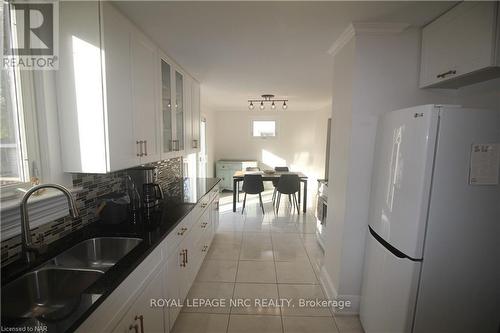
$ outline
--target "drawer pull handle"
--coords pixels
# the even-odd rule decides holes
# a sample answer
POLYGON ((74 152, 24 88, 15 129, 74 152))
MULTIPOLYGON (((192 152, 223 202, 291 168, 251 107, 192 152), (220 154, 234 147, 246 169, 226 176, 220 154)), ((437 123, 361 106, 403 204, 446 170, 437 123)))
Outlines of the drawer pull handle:
POLYGON ((449 75, 454 75, 456 74, 456 70, 449 70, 449 71, 439 74, 435 77, 440 78, 444 78, 449 75))
POLYGON ((144 316, 142 315, 138 315, 140 316, 135 316, 135 320, 139 320, 140 322, 141 333, 144 333, 144 316))
POLYGON ((182 261, 180 265, 182 267, 186 267, 187 261, 187 249, 185 249, 181 251, 180 256, 182 257, 182 261))
POLYGON ((188 229, 186 227, 182 227, 178 233, 176 234, 180 236, 184 235, 184 234, 188 229))

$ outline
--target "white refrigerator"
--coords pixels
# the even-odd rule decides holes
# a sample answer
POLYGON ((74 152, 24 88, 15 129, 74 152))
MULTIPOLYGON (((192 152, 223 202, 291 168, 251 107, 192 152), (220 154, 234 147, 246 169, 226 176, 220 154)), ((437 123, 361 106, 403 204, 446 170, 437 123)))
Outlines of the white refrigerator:
POLYGON ((379 119, 375 151, 369 214, 369 231, 366 244, 360 317, 366 333, 396 333, 405 332, 424 333, 465 332, 500 333, 500 327, 500 110, 493 111, 446 106, 425 105, 387 113, 379 119))

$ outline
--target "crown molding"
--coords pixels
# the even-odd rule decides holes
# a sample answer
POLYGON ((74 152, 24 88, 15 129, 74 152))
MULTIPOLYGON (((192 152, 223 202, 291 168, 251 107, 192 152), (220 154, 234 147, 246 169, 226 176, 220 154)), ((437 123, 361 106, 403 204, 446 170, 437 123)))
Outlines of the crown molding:
POLYGON ((355 29, 352 23, 341 33, 341 34, 338 38, 329 49, 327 52, 331 55, 334 56, 355 36, 355 29))
POLYGON ((407 23, 384 23, 362 22, 354 22, 350 24, 328 50, 328 53, 333 56, 337 54, 354 36, 361 34, 377 35, 394 34, 400 33, 407 29, 411 25, 407 23))

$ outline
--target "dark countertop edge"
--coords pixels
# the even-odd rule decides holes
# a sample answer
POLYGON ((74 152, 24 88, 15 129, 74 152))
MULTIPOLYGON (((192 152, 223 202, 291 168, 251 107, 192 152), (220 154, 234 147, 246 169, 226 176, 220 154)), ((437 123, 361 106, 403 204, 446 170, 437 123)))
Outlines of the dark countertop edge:
MULTIPOLYGON (((214 178, 205 178, 208 179, 214 179, 213 185, 207 189, 204 195, 200 196, 196 203, 191 203, 189 209, 178 218, 176 222, 172 224, 164 234, 158 238, 154 244, 153 244, 136 259, 133 264, 127 266, 127 268, 122 271, 125 275, 121 280, 116 280, 112 287, 110 287, 69 327, 67 331, 72 332, 76 330, 107 298, 109 296, 120 286, 123 281, 127 279, 130 274, 152 253, 175 228, 194 208, 199 202, 203 198, 222 180, 216 177, 214 178)), ((122 261, 125 257, 121 259, 122 261)))
MULTIPOLYGON (((106 274, 113 273, 119 275, 114 279, 109 279, 105 282, 113 282, 101 287, 106 289, 97 300, 91 305, 72 323, 68 327, 66 331, 71 332, 75 331, 123 282, 164 240, 187 215, 189 215, 199 201, 212 191, 215 186, 220 183, 221 179, 216 177, 212 178, 202 178, 213 181, 212 185, 207 187, 205 193, 197 198, 196 203, 173 203, 176 207, 184 206, 184 211, 177 218, 175 222, 170 224, 168 228, 149 245, 146 243, 140 244, 119 261, 110 270, 105 272, 103 277, 98 280, 87 289, 88 290, 102 282, 106 274), (135 253, 136 257, 128 264, 124 266, 124 261, 131 259, 135 253), (148 246, 137 256, 137 249, 146 246, 148 246), (118 269, 120 270, 117 274, 118 269)), ((97 235, 95 229, 98 222, 96 221, 57 240, 53 243, 65 244, 59 252, 59 254, 75 245, 79 242, 97 235), (67 243, 73 243, 68 245, 67 243)), ((2 273, 2 287, 25 274, 35 270, 43 265, 57 254, 52 254, 46 257, 44 256, 34 264, 27 269, 21 270, 8 278, 6 282, 2 273)), ((114 236, 123 236, 121 231, 114 236)), ((2 272, 6 268, 1 268, 2 272)), ((13 264, 8 264, 7 267, 13 264)))

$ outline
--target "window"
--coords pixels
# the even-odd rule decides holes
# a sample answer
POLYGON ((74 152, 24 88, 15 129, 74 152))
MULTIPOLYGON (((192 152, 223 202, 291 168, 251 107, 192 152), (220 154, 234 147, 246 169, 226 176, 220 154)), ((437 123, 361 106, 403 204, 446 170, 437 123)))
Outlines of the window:
MULTIPOLYGON (((34 71, 21 71, 15 68, 1 69, 0 92, 0 156, 1 160, 0 169, 0 187, 3 198, 19 195, 17 188, 23 187, 29 183, 31 177, 40 177, 37 127, 34 103, 35 99, 33 85, 33 79, 34 71)), ((13 32, 9 29, 12 25, 4 24, 9 43, 13 32)))
POLYGON ((260 137, 264 138, 269 137, 275 137, 276 135, 276 121, 274 120, 253 120, 252 123, 252 136, 255 137, 260 137))

